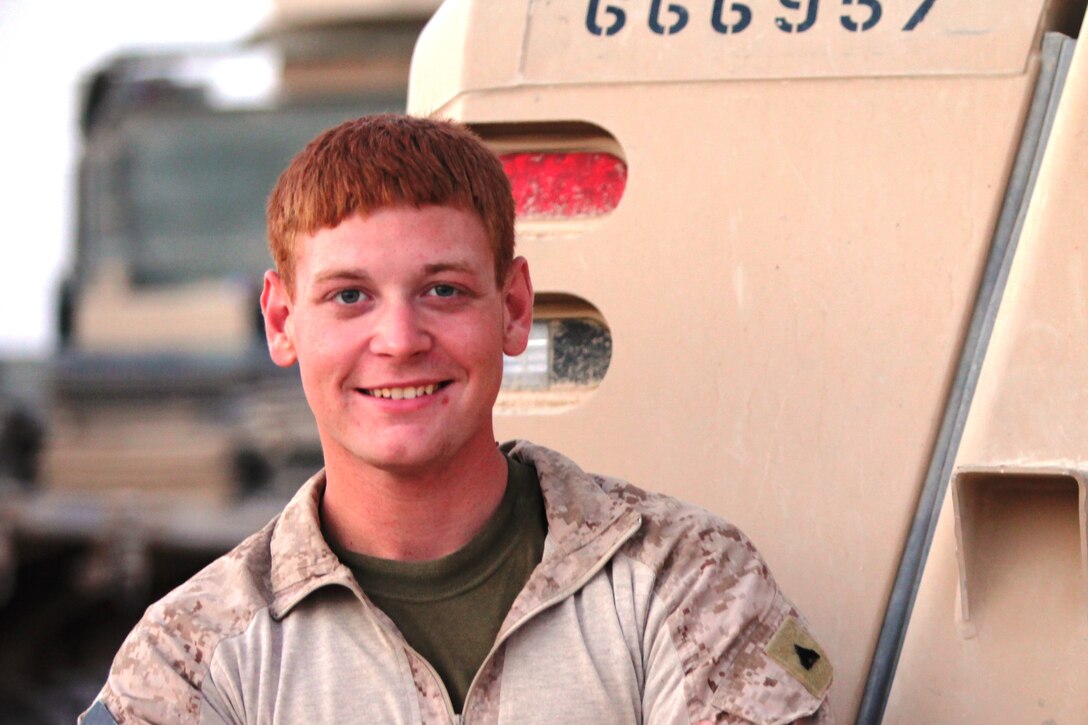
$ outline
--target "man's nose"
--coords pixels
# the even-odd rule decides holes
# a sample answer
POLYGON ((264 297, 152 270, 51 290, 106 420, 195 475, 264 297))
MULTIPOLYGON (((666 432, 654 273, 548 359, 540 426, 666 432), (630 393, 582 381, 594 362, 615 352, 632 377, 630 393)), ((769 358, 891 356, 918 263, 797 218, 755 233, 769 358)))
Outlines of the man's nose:
POLYGON ((422 324, 418 311, 409 302, 393 301, 385 301, 376 312, 377 316, 371 342, 371 351, 377 354, 398 357, 409 357, 430 348, 432 341, 431 335, 422 324))

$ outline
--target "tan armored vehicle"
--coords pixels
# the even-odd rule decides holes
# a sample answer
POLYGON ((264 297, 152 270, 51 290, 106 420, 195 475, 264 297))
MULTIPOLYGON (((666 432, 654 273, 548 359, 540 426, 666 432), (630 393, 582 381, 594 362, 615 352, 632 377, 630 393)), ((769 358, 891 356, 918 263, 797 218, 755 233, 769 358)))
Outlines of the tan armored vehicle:
POLYGON ((1088 56, 1075 44, 1084 4, 1041 0, 824 0, 448 0, 425 29, 414 55, 408 108, 468 121, 504 155, 519 199, 519 250, 530 259, 544 327, 575 319, 597 338, 588 376, 573 383, 559 379, 546 361, 586 359, 577 339, 541 334, 536 388, 505 394, 499 435, 529 438, 564 451, 580 463, 697 502, 732 519, 753 537, 837 664, 831 699, 840 722, 1083 722, 1088 712, 1088 596, 1085 487, 1088 482, 1088 258, 1083 238, 1088 216, 1088 56))

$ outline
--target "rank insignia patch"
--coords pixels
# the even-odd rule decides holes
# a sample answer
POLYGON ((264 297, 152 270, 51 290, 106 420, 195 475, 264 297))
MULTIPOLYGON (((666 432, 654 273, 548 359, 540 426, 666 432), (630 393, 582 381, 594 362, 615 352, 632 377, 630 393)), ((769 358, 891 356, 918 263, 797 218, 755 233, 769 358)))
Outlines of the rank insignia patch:
POLYGON ((765 647, 766 654, 783 667, 787 672, 804 685, 807 690, 815 697, 822 697, 830 684, 833 672, 832 665, 821 648, 798 620, 792 616, 786 618, 765 647))

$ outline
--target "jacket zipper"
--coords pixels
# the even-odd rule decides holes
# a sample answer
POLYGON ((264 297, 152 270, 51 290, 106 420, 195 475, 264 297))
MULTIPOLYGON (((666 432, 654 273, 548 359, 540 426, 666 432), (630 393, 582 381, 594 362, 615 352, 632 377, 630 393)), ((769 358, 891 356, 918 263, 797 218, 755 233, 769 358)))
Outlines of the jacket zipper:
MULTIPOLYGON (((431 663, 410 645, 400 632, 395 630, 389 630, 381 620, 377 619, 378 626, 390 636, 394 638, 402 648, 412 653, 426 668, 438 686, 443 699, 450 722, 454 725, 462 725, 464 716, 453 712, 452 701, 444 682, 431 663)), ((359 602, 368 608, 378 608, 373 603, 363 597, 359 597, 359 602)), ((356 594, 357 598, 361 592, 361 588, 356 594)), ((372 611, 369 616, 375 617, 372 611)), ((413 690, 415 686, 413 682, 413 690)))
MULTIPOLYGON (((462 725, 463 721, 463 713, 459 714, 454 712, 451 699, 445 684, 441 677, 431 663, 417 652, 405 641, 405 647, 417 656, 420 661, 423 662, 432 677, 438 685, 447 709, 447 713, 451 722, 455 725, 462 725)), ((467 692, 466 694, 466 703, 467 701, 467 692)))
MULTIPOLYGON (((641 514, 636 514, 635 519, 612 546, 600 557, 596 564, 573 583, 537 605, 511 626, 505 634, 495 642, 478 669, 466 693, 463 710, 470 700, 480 674, 501 645, 530 620, 542 612, 567 598, 579 590, 609 562, 615 554, 637 531, 641 527, 642 519, 641 514)), ((446 700, 457 725, 464 725, 464 712, 458 715, 453 715, 451 703, 447 695, 446 700)))

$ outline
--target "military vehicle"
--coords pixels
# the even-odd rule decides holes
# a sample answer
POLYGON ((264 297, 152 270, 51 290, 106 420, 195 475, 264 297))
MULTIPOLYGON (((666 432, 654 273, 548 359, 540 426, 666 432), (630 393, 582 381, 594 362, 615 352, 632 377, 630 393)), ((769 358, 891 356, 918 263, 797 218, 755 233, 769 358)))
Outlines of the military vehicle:
MULTIPOLYGON (((596 357, 596 387, 572 401, 569 388, 544 389, 498 415, 498 434, 554 446, 585 466, 705 505, 750 534, 836 664, 831 703, 840 723, 1083 722, 1088 711, 1088 522, 1085 491, 1088 484, 1088 260, 1082 231, 1087 228, 1088 53, 1074 41, 1084 18, 1084 2, 946 0, 448 0, 424 30, 413 58, 408 109, 465 120, 505 157, 519 201, 518 245, 529 261, 542 308, 561 300, 566 314, 598 321, 610 354, 596 357)), ((549 360, 570 355, 574 342, 551 338, 541 350, 549 360)))

